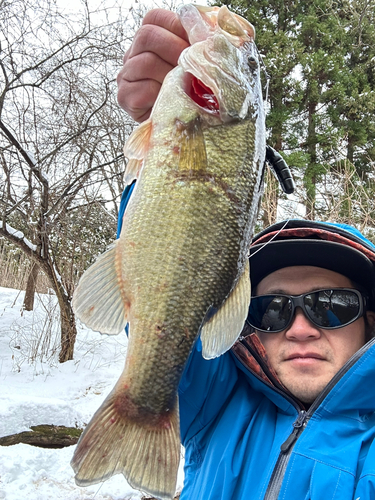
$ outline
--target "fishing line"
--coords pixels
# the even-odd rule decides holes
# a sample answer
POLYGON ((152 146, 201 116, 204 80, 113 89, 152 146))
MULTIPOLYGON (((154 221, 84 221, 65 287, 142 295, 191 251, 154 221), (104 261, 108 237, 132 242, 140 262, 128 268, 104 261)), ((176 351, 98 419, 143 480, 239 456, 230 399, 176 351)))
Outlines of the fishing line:
POLYGON ((104 483, 105 482, 102 482, 98 489, 95 493, 93 497, 91 498, 95 499, 95 498, 99 492, 102 487, 104 483))
POLYGON ((250 255, 249 254, 249 259, 254 256, 254 255, 260 251, 277 237, 281 231, 285 228, 290 221, 292 219, 288 218, 285 223, 267 242, 263 244, 260 248, 250 255))
POLYGON ((265 93, 265 100, 264 98, 265 103, 268 103, 269 89, 269 88, 271 77, 267 70, 263 57, 259 51, 258 47, 255 44, 255 47, 261 66, 264 74, 266 78, 265 93))

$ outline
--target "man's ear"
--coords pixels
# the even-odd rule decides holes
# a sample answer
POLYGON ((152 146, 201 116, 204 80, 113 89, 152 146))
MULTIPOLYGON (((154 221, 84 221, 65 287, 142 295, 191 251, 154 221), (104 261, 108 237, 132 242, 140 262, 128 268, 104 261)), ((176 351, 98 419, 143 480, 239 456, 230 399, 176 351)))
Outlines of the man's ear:
POLYGON ((373 329, 375 326, 375 312, 373 311, 366 311, 366 318, 370 327, 373 329))

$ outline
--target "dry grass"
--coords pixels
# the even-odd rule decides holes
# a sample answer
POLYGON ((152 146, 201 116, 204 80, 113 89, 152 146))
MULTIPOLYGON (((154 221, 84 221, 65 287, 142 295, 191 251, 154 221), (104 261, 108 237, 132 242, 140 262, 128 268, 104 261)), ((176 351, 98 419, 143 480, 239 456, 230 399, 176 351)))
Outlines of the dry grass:
POLYGON ((337 164, 336 168, 332 170, 330 177, 327 177, 327 181, 322 187, 320 194, 324 211, 327 215, 327 219, 333 221, 352 225, 365 234, 369 239, 373 240, 375 223, 374 181, 369 181, 365 184, 359 177, 355 169, 354 165, 347 160, 343 160, 337 164))
POLYGON ((19 372, 24 363, 34 365, 36 369, 44 370, 44 365, 51 366, 56 366, 58 363, 58 356, 60 349, 60 312, 55 295, 43 294, 37 294, 36 301, 36 307, 31 311, 26 314, 22 313, 10 326, 8 330, 9 339, 9 345, 13 352, 13 370, 19 372))
MULTIPOLYGON (((28 277, 31 269, 32 263, 30 259, 27 256, 17 249, 13 249, 5 242, 0 240, 0 287, 13 288, 19 290, 25 290, 28 277)), ((39 272, 36 290, 39 293, 47 293, 50 286, 48 279, 42 272, 39 272)))

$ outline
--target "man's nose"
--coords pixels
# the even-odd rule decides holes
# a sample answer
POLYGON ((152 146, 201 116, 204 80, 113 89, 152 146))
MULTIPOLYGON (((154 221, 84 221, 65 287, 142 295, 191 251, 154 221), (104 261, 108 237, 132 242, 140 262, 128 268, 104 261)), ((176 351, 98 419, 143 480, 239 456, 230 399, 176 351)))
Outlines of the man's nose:
POLYGON ((290 340, 294 340, 303 341, 320 337, 321 333, 318 327, 311 322, 300 307, 297 307, 295 311, 294 318, 289 326, 286 331, 286 337, 290 340))

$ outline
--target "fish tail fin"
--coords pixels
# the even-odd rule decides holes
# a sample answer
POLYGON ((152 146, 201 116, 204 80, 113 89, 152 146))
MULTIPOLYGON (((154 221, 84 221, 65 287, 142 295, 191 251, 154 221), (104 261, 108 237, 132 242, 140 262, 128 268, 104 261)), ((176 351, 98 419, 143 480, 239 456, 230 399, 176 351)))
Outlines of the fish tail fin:
POLYGON ((144 414, 136 416, 137 411, 134 406, 123 410, 124 398, 113 391, 97 411, 81 436, 71 462, 71 466, 76 474, 75 479, 77 486, 87 486, 104 481, 113 475, 122 473, 131 486, 163 500, 169 500, 174 497, 180 456, 179 417, 177 401, 174 409, 156 417, 149 418, 144 414))

